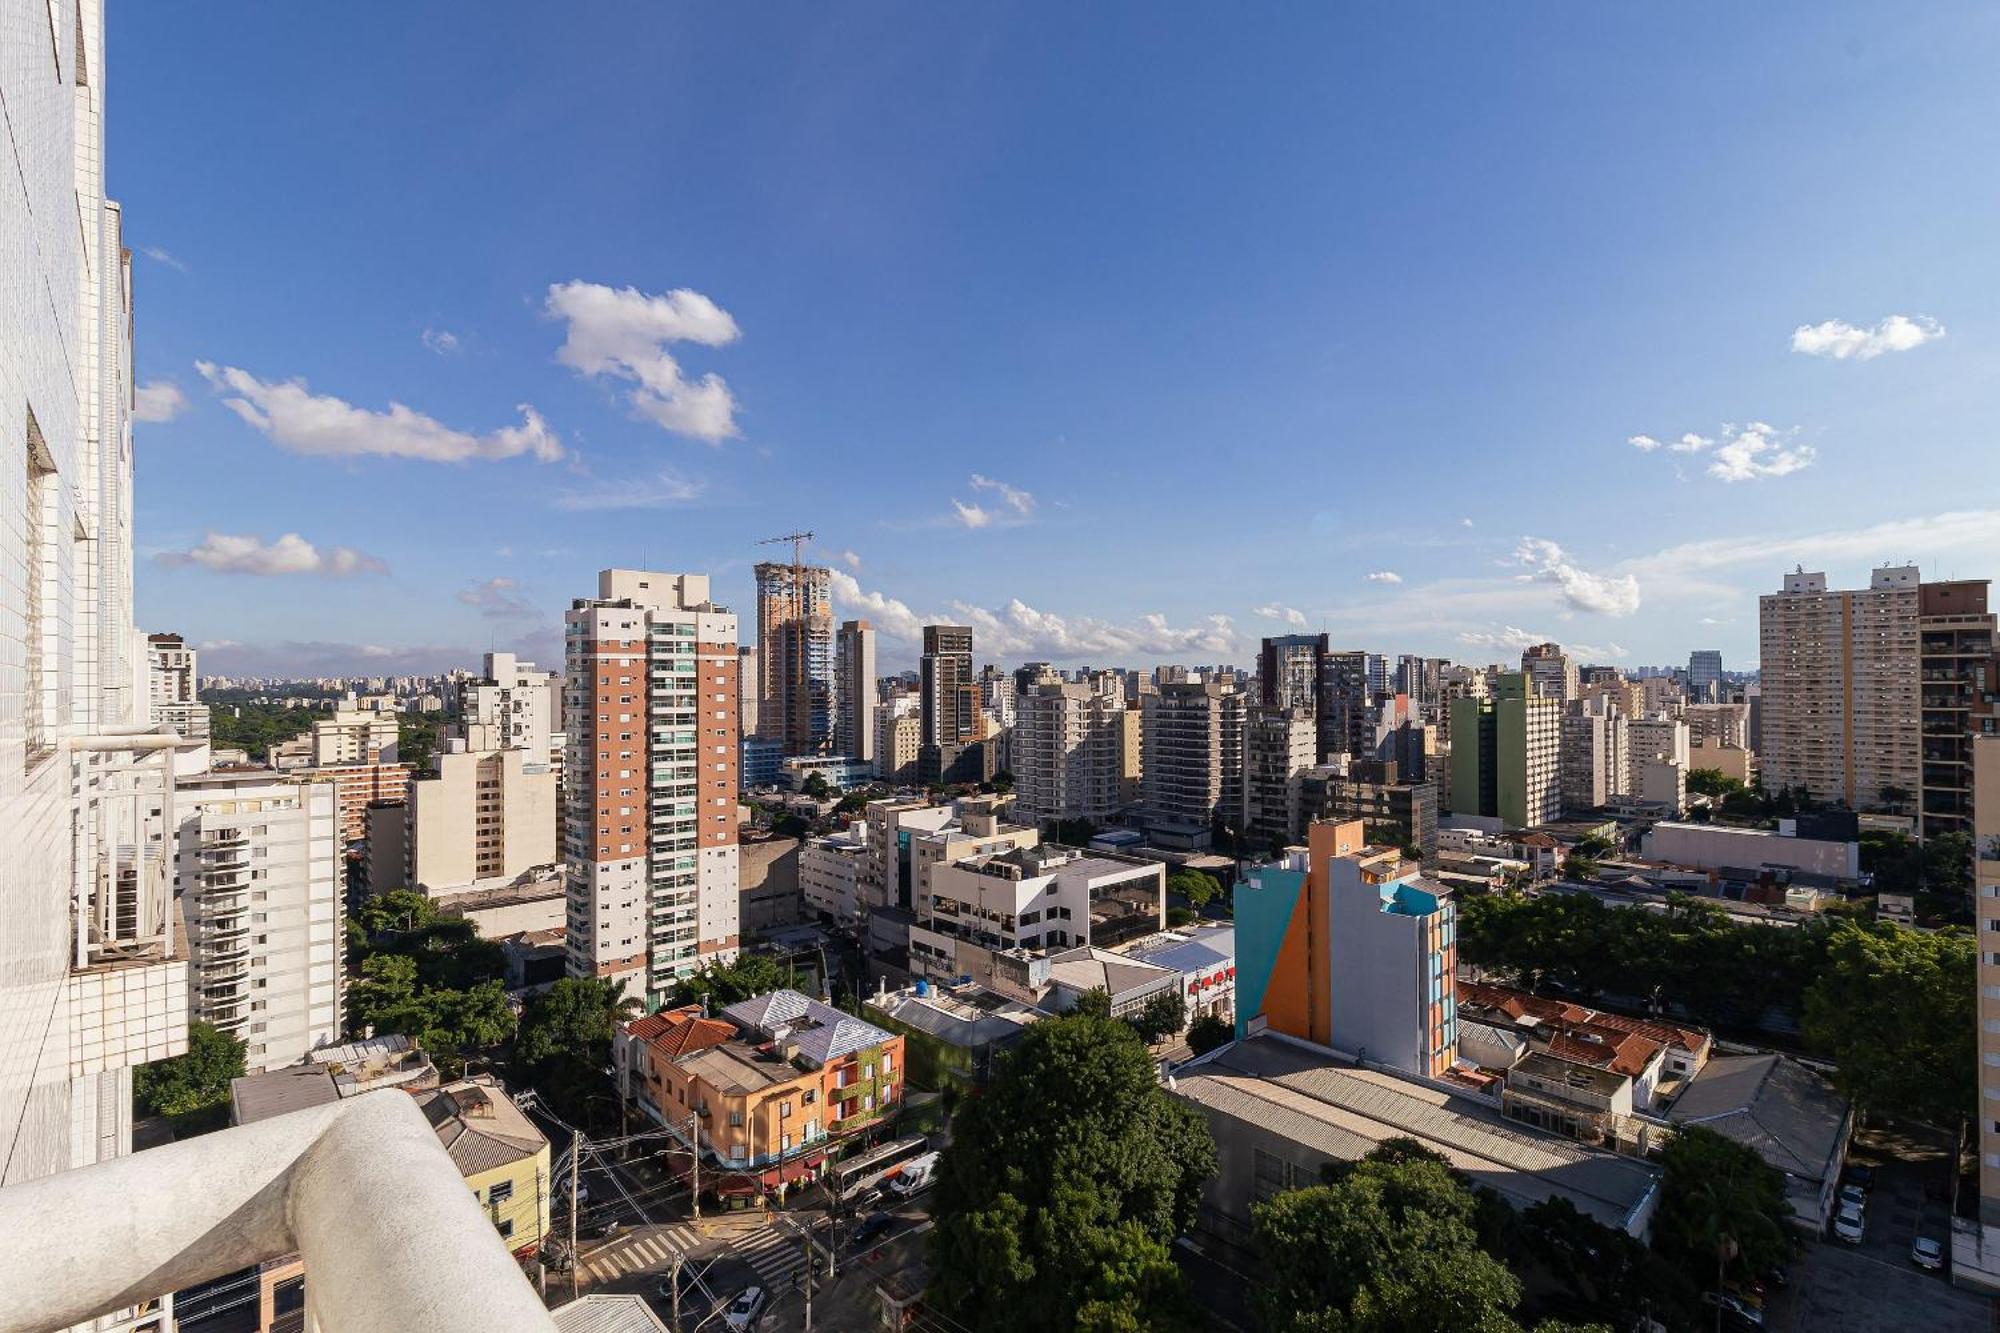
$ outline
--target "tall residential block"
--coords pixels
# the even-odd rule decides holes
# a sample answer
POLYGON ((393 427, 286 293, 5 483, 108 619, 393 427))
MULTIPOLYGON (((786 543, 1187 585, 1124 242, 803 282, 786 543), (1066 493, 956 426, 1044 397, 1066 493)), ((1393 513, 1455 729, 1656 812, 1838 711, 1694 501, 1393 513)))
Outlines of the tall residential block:
POLYGON ((837 630, 835 664, 835 721, 833 747, 836 753, 870 766, 876 762, 878 687, 876 659, 878 633, 869 621, 862 619, 843 622, 837 630))
POLYGON ((315 720, 311 726, 312 764, 318 766, 349 764, 393 764, 398 762, 399 726, 397 715, 393 712, 340 708, 328 717, 315 720))
POLYGON ((1952 1229, 1953 1275, 1957 1283, 2000 1293, 2000 734, 1980 734, 1969 744, 1973 805, 1972 832, 1974 842, 1977 1014, 1977 1038, 1979 1226, 1966 1230, 1952 1229))
POLYGON ((1991 702, 2000 686, 1996 681, 1995 616, 1988 610, 1988 580, 1922 583, 1919 596, 1922 760, 1919 791, 1920 831, 1922 836, 1969 831, 1973 820, 1971 750, 1974 730, 1990 725, 1991 702))
POLYGON ((1317 709, 1320 682, 1328 643, 1326 634, 1265 637, 1261 643, 1258 672, 1259 703, 1268 706, 1317 709))
POLYGON ((1369 654, 1359 651, 1336 651, 1323 655, 1317 703, 1320 759, 1342 753, 1359 759, 1373 756, 1376 715, 1369 683, 1369 654))
POLYGON ((1782 591, 1760 597, 1761 764, 1767 789, 1803 788, 1816 800, 1841 802, 1858 809, 1913 809, 1921 778, 1920 577, 1914 565, 1875 569, 1867 590, 1829 591, 1825 574, 1798 570, 1784 576, 1782 591))
POLYGON ((1369 846, 1359 821, 1314 823, 1307 831, 1307 845, 1280 864, 1257 867, 1235 891, 1237 1036, 1269 1029, 1423 1076, 1440 1077, 1456 1058, 1456 909, 1448 888, 1424 876, 1393 849, 1369 846))
POLYGON ((754 646, 739 646, 739 666, 738 683, 739 699, 738 714, 740 735, 745 738, 762 737, 759 708, 761 687, 760 662, 758 651, 754 646))
POLYGON ((518 748, 472 751, 453 741, 437 758, 437 774, 411 782, 408 795, 407 882, 434 895, 488 880, 514 880, 534 868, 557 863, 558 785, 556 772, 538 753, 518 748))
POLYGON ((1143 709, 1145 817, 1149 834, 1157 846, 1198 849, 1210 846, 1214 818, 1219 811, 1234 820, 1240 814, 1245 698, 1231 681, 1162 683, 1154 694, 1144 696, 1143 709))
POLYGON ((471 752, 520 749, 532 755, 530 762, 560 765, 564 737, 561 714, 561 673, 542 671, 511 653, 492 652, 485 654, 481 674, 459 683, 460 732, 471 752))
POLYGON ((1557 820, 1562 810, 1561 767, 1562 703, 1534 693, 1525 674, 1503 673, 1494 678, 1488 698, 1456 698, 1452 705, 1451 791, 1452 813, 1500 819, 1509 828, 1525 828, 1557 820))
POLYGON ((759 677, 757 722, 761 736, 782 742, 787 756, 829 753, 833 742, 834 638, 830 568, 765 561, 754 566, 758 603, 757 669, 759 677))
POLYGON ((1530 646, 1523 651, 1521 659, 1522 672, 1526 675, 1535 694, 1565 702, 1577 698, 1580 690, 1579 669, 1575 661, 1554 642, 1530 646))
POLYGON ((944 782, 962 779, 961 756, 978 734, 980 711, 973 666, 973 632, 968 626, 930 625, 923 627, 922 650, 919 667, 920 727, 919 778, 928 783, 944 782))
POLYGON ((222 772, 183 777, 176 792, 176 870, 190 947, 191 1014, 244 1042, 250 1072, 293 1064, 318 1047, 339 1042, 343 1033, 342 906, 345 883, 334 786, 323 782, 298 783, 266 771, 222 772))
POLYGON ((600 572, 597 597, 576 600, 566 614, 565 699, 568 774, 565 785, 566 941, 571 975, 609 977, 630 994, 657 1005, 677 979, 707 963, 733 960, 739 945, 737 798, 737 619, 710 599, 707 575, 611 569, 600 572))
POLYGON ((1638 796, 1645 785, 1648 764, 1662 763, 1678 765, 1684 775, 1691 763, 1691 732, 1688 724, 1679 718, 1647 717, 1629 719, 1626 726, 1627 794, 1638 796))
POLYGON ((1613 707, 1588 707, 1598 700, 1590 700, 1581 712, 1566 714, 1562 719, 1561 789, 1564 809, 1577 815, 1598 810, 1629 791, 1630 763, 1628 756, 1628 719, 1613 707))
POLYGON ((156 633, 147 635, 148 697, 150 719, 153 725, 170 727, 183 737, 199 740, 209 737, 211 719, 207 707, 199 702, 197 653, 179 634, 156 633))
POLYGON ((1125 773, 1127 710, 1121 681, 1069 681, 1046 663, 1033 663, 1016 672, 1010 745, 1016 820, 1035 825, 1050 820, 1085 819, 1101 823, 1130 802, 1125 773))
POLYGON ((185 1050, 188 978, 184 943, 174 925, 165 821, 172 811, 174 737, 140 734, 149 725, 145 651, 132 612, 131 273, 118 204, 105 199, 102 117, 106 78, 103 0, 9 1, 0 7, 0 134, 6 138, 6 200, 0 216, 6 299, 0 301, 0 648, 0 822, 7 853, 0 861, 0 926, 0 1184, 10 1184, 130 1152, 132 1067, 185 1050))
POLYGON ((1722 682, 1723 672, 1722 655, 1719 650, 1694 650, 1690 656, 1688 671, 1688 697, 1693 704, 1722 704, 1722 682))
POLYGON ((1298 839, 1304 828, 1303 784, 1305 776, 1315 765, 1317 757, 1317 725, 1312 708, 1257 705, 1248 708, 1243 747, 1242 807, 1237 828, 1269 847, 1281 847, 1298 839))

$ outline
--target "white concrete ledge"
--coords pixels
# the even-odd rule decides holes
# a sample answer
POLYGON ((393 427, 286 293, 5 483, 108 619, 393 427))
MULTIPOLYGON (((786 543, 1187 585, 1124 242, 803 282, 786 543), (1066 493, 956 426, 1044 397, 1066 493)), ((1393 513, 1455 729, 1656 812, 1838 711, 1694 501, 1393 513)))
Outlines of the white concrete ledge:
POLYGON ((304 1256, 310 1322, 328 1333, 482 1333, 497 1329, 552 1333, 556 1326, 411 1097, 389 1089, 0 1189, 0 1234, 8 1238, 8 1260, 0 1266, 0 1333, 55 1331, 292 1252, 304 1256))

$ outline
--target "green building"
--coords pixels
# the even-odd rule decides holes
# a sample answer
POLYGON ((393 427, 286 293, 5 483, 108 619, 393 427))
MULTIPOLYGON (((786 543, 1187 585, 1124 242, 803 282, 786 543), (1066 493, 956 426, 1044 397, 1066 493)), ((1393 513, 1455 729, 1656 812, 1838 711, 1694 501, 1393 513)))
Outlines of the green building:
POLYGON ((1508 828, 1524 828, 1551 822, 1561 816, 1561 701, 1535 695, 1525 674, 1508 672, 1497 677, 1488 698, 1454 698, 1451 707, 1451 813, 1500 819, 1508 828))

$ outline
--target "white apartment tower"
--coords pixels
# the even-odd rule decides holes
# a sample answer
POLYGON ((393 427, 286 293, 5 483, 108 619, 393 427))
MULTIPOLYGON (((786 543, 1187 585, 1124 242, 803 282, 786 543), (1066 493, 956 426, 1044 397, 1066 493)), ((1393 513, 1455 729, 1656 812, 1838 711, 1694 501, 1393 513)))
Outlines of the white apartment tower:
POLYGON ((313 721, 311 733, 313 767, 348 764, 393 764, 398 762, 399 726, 397 715, 389 712, 340 709, 331 716, 313 721))
POLYGON ((1829 591, 1824 573, 1797 571, 1785 575, 1782 591, 1760 597, 1761 766, 1768 789, 1803 788, 1814 798, 1869 810, 1913 801, 1920 784, 1920 575, 1915 565, 1875 569, 1866 590, 1829 591), (1906 794, 1901 801, 1884 801, 1887 788, 1906 794))
POLYGON ((876 763, 878 688, 876 673, 877 632, 869 621, 861 619, 843 622, 837 631, 835 649, 835 699, 834 750, 839 754, 866 764, 876 763))
POLYGON ((187 739, 206 739, 210 732, 210 714, 198 697, 197 652, 178 634, 157 633, 147 636, 148 695, 151 721, 156 726, 170 727, 187 739))
POLYGON ((1011 734, 1011 771, 1015 777, 1013 818, 1037 827, 1042 821, 1080 818, 1102 823, 1125 804, 1124 762, 1126 707, 1122 688, 1106 688, 1107 679, 1094 683, 1067 680, 1046 663, 1033 663, 1014 673, 1015 688, 1011 734))
POLYGON ((1564 809, 1581 815, 1602 808, 1614 798, 1628 793, 1630 768, 1627 753, 1628 720, 1613 707, 1603 706, 1603 696, 1585 702, 1582 711, 1562 717, 1561 792, 1564 809))
POLYGON ((737 618, 710 600, 708 576, 613 569, 600 572, 597 597, 576 600, 566 615, 565 713, 568 736, 565 794, 566 938, 571 975, 613 978, 630 994, 657 1006, 673 982, 709 962, 733 960, 739 944, 737 618))
POLYGON ((250 1072, 293 1064, 318 1046, 339 1042, 342 1034, 341 911, 344 879, 335 787, 330 782, 297 783, 266 772, 222 773, 183 777, 176 792, 176 868, 192 961, 192 1014, 244 1042, 250 1072))
POLYGON ((102 118, 105 74, 103 0, 9 0, 1 7, 0 82, 8 203, 0 209, 0 422, 0 768, 0 826, 7 840, 0 876, 5 965, 0 971, 0 1184, 22 1181, 130 1152, 132 1066, 185 1051, 188 967, 174 932, 164 822, 173 812, 172 736, 150 730, 144 648, 132 616, 129 264, 118 206, 104 198, 102 118))
POLYGON ((520 661, 514 653, 486 653, 481 676, 461 683, 459 693, 462 734, 470 751, 517 749, 527 751, 536 763, 560 764, 563 742, 561 714, 561 678, 558 673, 539 671, 533 663, 520 661))

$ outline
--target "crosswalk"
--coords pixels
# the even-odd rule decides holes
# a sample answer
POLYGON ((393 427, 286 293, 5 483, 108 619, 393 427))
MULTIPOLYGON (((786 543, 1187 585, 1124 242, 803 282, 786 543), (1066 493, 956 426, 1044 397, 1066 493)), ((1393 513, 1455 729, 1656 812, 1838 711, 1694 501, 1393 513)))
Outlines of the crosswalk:
POLYGON ((585 1254, 584 1267, 592 1282, 604 1282, 641 1273, 666 1273, 671 1267, 674 1255, 690 1256, 700 1252, 702 1258, 729 1258, 748 1263, 770 1289, 788 1285, 804 1264, 804 1250, 798 1235, 776 1223, 722 1237, 706 1237, 688 1222, 664 1226, 643 1228, 585 1254))

